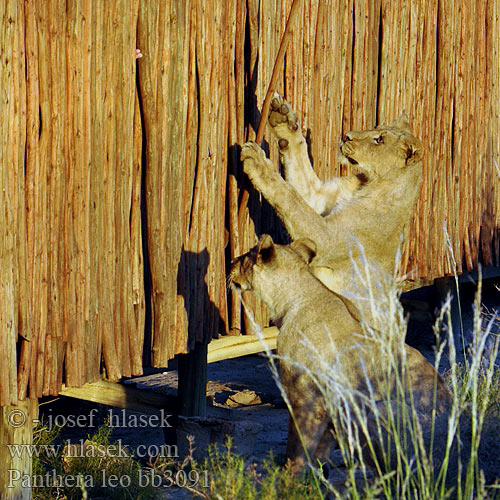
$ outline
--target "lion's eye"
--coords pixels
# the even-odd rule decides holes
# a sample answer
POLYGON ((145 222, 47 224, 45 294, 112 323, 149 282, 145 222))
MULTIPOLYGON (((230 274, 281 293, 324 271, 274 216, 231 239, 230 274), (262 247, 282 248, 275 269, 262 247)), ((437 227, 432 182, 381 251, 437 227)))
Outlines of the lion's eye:
POLYGON ((379 136, 374 139, 377 144, 381 144, 384 143, 384 139, 383 136, 379 136))

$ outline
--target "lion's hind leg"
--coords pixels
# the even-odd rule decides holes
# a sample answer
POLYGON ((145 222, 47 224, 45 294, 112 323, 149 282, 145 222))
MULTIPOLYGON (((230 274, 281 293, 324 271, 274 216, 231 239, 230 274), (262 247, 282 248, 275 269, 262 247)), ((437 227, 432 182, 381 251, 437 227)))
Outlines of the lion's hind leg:
POLYGON ((327 462, 329 461, 332 450, 338 448, 338 443, 334 433, 333 427, 331 425, 327 425, 318 445, 315 454, 315 458, 323 463, 327 462))
MULTIPOLYGON (((318 457, 317 453, 318 447, 327 429, 329 422, 328 415, 323 411, 313 411, 309 403, 303 407, 293 407, 294 417, 290 417, 287 447, 287 463, 291 466, 292 470, 295 474, 302 472, 309 459, 314 466, 317 458, 323 459, 323 456, 318 457)), ((324 451, 323 447, 320 451, 324 451)))

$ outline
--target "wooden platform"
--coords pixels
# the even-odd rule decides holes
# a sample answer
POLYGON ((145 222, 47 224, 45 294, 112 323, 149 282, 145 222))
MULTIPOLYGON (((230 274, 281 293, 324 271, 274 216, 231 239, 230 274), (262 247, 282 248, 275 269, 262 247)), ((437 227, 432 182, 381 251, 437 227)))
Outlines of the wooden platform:
MULTIPOLYGON (((101 380, 96 382, 86 384, 80 387, 68 387, 64 386, 60 392, 61 395, 89 401, 119 408, 124 408, 151 413, 155 413, 167 407, 173 407, 174 401, 169 401, 169 397, 149 390, 141 389, 128 385, 101 380)), ((210 363, 227 359, 263 352, 266 348, 272 350, 276 348, 276 341, 279 330, 275 327, 263 328, 262 340, 255 335, 226 336, 212 341, 208 346, 207 362, 210 363)))

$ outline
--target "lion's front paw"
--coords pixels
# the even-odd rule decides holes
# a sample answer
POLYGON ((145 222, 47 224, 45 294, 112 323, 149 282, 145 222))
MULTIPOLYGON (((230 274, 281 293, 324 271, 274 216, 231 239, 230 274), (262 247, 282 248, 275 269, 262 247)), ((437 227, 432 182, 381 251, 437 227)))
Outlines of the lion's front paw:
POLYGON ((242 146, 240 158, 243 163, 243 169, 255 185, 256 182, 258 185, 269 182, 269 176, 272 175, 273 168, 272 164, 265 154, 261 147, 256 142, 247 142, 242 146))
POLYGON ((297 115, 288 102, 276 92, 271 102, 271 110, 269 116, 269 123, 278 139, 280 149, 285 149, 288 145, 290 139, 297 134, 301 135, 297 115))
POLYGON ((242 146, 240 158, 243 163, 244 170, 247 174, 248 172, 246 171, 257 165, 265 165, 267 159, 263 150, 257 143, 253 142, 247 142, 242 146))

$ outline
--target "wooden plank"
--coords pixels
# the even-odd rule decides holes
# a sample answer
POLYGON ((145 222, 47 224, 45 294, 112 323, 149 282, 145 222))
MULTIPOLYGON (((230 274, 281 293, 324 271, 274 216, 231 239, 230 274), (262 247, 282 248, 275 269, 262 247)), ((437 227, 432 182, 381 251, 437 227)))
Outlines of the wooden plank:
POLYGON ((78 399, 115 407, 150 413, 157 414, 159 410, 165 410, 172 406, 172 412, 175 406, 175 398, 170 397, 145 389, 138 389, 133 386, 102 380, 96 382, 84 384, 83 386, 75 388, 71 388, 63 386, 60 392, 61 395, 78 399))
POLYGON ((262 338, 265 345, 263 345, 259 336, 255 335, 228 336, 213 340, 208 346, 208 351, 207 362, 210 363, 214 362, 262 352, 267 349, 271 350, 276 349, 276 340, 279 332, 276 327, 268 327, 263 329, 262 334, 262 338))
MULTIPOLYGON (((129 385, 133 378, 126 385, 102 380, 84 385, 80 387, 69 387, 63 386, 60 392, 61 395, 94 402, 110 406, 148 412, 152 412, 169 407, 168 398, 164 395, 143 389, 138 389, 129 385)), ((262 338, 266 347, 265 348, 257 335, 228 336, 212 340, 208 347, 207 363, 263 352, 266 348, 272 350, 276 348, 276 340, 279 332, 276 327, 263 328, 262 338)), ((187 371, 192 374, 194 366, 201 367, 197 360, 194 365, 188 367, 187 371)), ((170 399, 170 404, 175 405, 174 401, 170 399)), ((186 404, 190 402, 191 398, 187 398, 186 404)), ((197 377, 190 377, 191 381, 197 377)), ((199 394, 205 394, 202 390, 199 394)))

